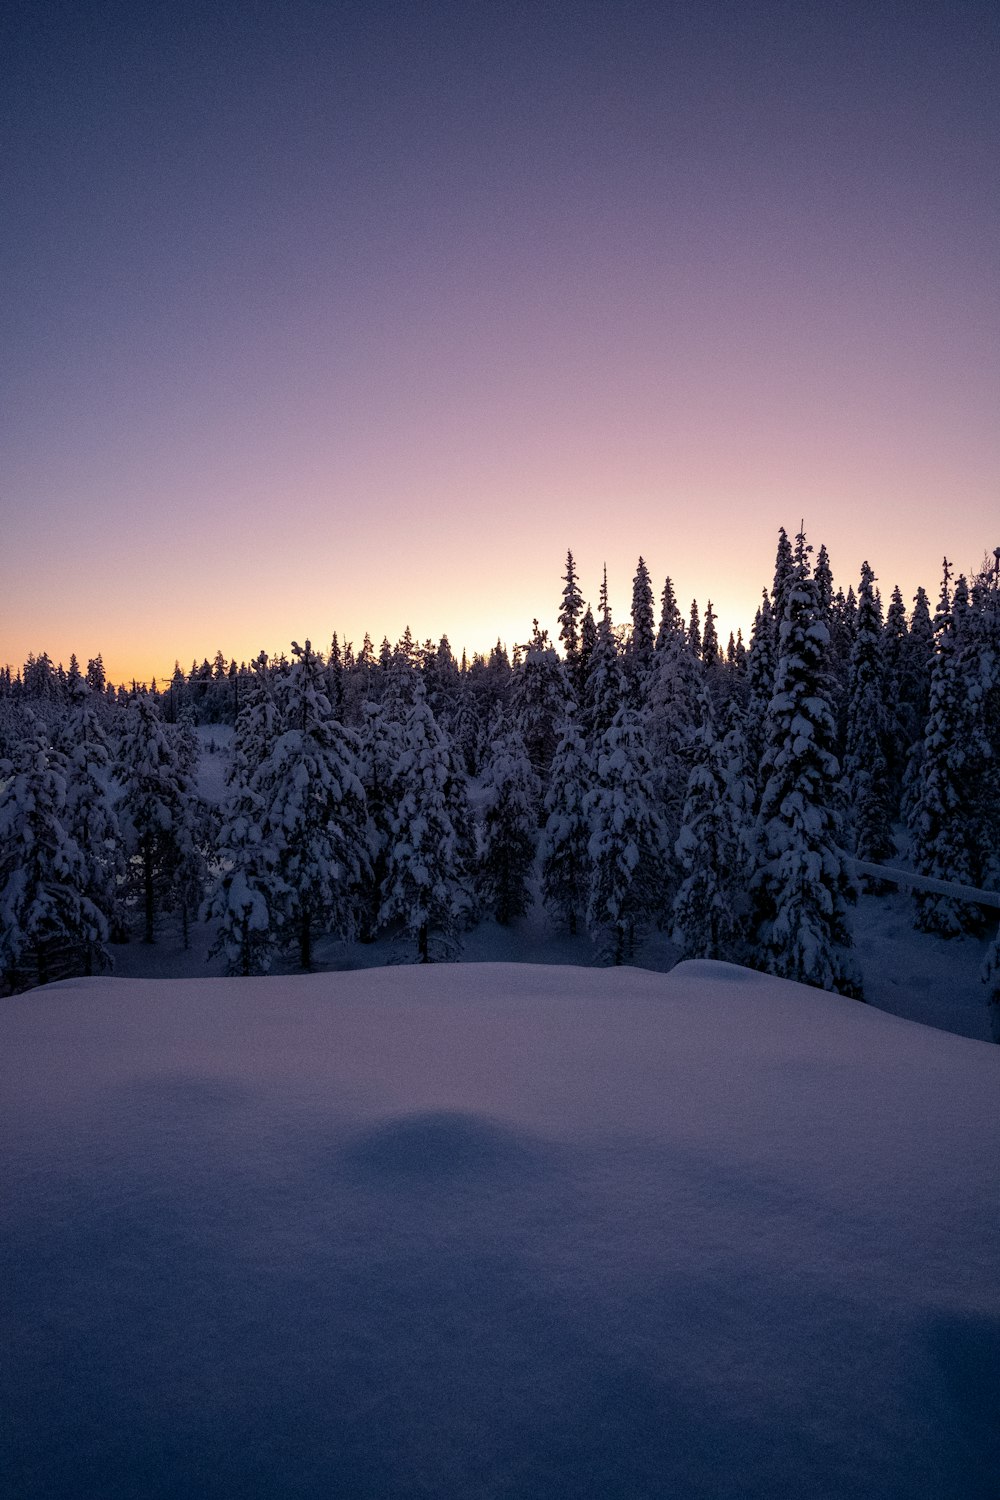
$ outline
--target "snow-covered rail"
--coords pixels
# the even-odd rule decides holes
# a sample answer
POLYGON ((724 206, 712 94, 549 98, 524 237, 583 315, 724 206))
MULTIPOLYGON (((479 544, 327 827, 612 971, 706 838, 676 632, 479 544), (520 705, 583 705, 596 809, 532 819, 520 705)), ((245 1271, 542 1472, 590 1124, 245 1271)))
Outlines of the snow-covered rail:
POLYGON ((851 868, 856 875, 877 879, 901 888, 939 894, 970 903, 1000 909, 1000 892, 990 891, 921 875, 900 869, 857 860, 848 856, 851 868))

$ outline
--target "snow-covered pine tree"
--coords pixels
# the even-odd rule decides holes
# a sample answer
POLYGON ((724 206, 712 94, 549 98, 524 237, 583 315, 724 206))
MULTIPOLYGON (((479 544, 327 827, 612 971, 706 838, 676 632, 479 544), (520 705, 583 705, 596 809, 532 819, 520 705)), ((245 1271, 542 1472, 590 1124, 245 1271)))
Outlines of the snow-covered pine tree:
POLYGON ((631 612, 631 630, 626 658, 626 669, 634 707, 640 708, 644 703, 653 661, 655 637, 654 626, 654 597, 649 572, 644 559, 640 555, 633 581, 631 612))
POLYGON ((756 852, 756 818, 757 796, 756 783, 746 735, 746 715, 735 695, 726 704, 722 741, 726 806, 732 837, 733 860, 728 877, 734 912, 744 926, 750 910, 749 892, 756 852))
MULTIPOLYGON (((126 875, 126 857, 113 794, 113 759, 98 696, 93 693, 84 678, 75 682, 70 708, 57 747, 64 754, 67 786, 64 820, 67 834, 77 844, 86 872, 85 891, 106 920, 110 934, 124 935, 123 887, 126 875)), ((85 954, 85 972, 90 974, 92 966, 88 966, 85 954)))
POLYGON ((201 749, 194 712, 190 703, 186 703, 177 717, 176 725, 171 727, 171 735, 181 772, 192 784, 196 778, 201 749))
POLYGON ((788 591, 792 585, 795 571, 792 547, 785 528, 781 526, 779 530, 771 597, 771 618, 776 661, 782 621, 784 617, 788 591))
POLYGON ((708 600, 702 636, 702 645, 701 656, 706 669, 713 669, 720 663, 720 651, 716 623, 717 619, 711 600, 708 600))
POLYGON ((908 628, 905 605, 900 588, 896 584, 891 594, 882 634, 882 661, 885 687, 886 737, 886 762, 891 805, 898 803, 903 773, 910 747, 918 731, 917 723, 911 720, 902 695, 908 640, 908 628))
POLYGON ((692 762, 692 743, 698 720, 698 697, 701 686, 702 668, 690 651, 684 628, 671 631, 655 658, 655 672, 650 686, 648 710, 643 729, 654 761, 660 811, 665 823, 667 847, 671 847, 678 834, 685 789, 692 762))
POLYGON ((544 803, 546 818, 541 843, 541 888, 543 900, 554 920, 566 926, 571 934, 576 934, 578 918, 587 908, 591 871, 588 847, 591 832, 587 800, 592 787, 593 772, 591 760, 580 728, 574 719, 568 718, 560 726, 561 736, 552 764, 549 784, 544 803))
POLYGON ((330 652, 326 664, 326 690, 332 713, 335 718, 342 721, 345 701, 345 680, 343 653, 338 634, 335 630, 332 635, 330 652))
POLYGON ((572 551, 567 550, 566 571, 562 577, 564 585, 558 622, 560 627, 559 638, 563 645, 569 680, 574 692, 578 697, 582 689, 580 626, 584 608, 584 604, 572 551))
POLYGON ((852 958, 846 906, 854 894, 841 850, 840 769, 834 752, 837 731, 825 692, 829 631, 816 617, 817 606, 805 535, 798 533, 781 628, 774 694, 767 713, 764 764, 765 783, 758 819, 758 862, 752 885, 756 911, 756 961, 766 971, 825 989, 860 997, 860 983, 852 958))
POLYGON ((512 718, 522 737, 531 763, 542 784, 545 784, 558 741, 558 726, 566 712, 569 694, 562 664, 545 631, 540 631, 537 619, 533 623, 532 639, 526 645, 524 655, 512 678, 510 703, 512 718))
POLYGON ((109 967, 111 961, 105 948, 109 928, 104 915, 87 893, 89 874, 79 848, 66 829, 67 795, 65 758, 51 744, 46 726, 27 712, 24 737, 16 744, 13 761, 5 766, 0 795, 0 970, 9 989, 109 967))
POLYGON ((661 612, 655 646, 657 652, 664 648, 672 637, 683 634, 684 630, 683 620, 677 604, 672 579, 667 575, 661 598, 661 612))
POLYGON ((461 681, 458 666, 447 635, 442 635, 433 653, 425 663, 423 673, 427 703, 438 725, 449 739, 452 734, 452 726, 459 707, 461 692, 461 681))
POLYGON ((285 920, 295 934, 301 967, 310 969, 315 935, 328 931, 346 939, 352 935, 357 923, 361 885, 370 871, 366 799, 358 773, 358 752, 354 736, 333 719, 325 692, 322 665, 307 639, 304 646, 292 643, 293 661, 282 686, 280 699, 286 726, 258 777, 268 790, 264 837, 277 848, 277 870, 284 887, 283 906, 285 920))
POLYGON ((610 725, 616 713, 625 704, 628 693, 628 685, 612 624, 610 608, 607 601, 606 569, 601 595, 601 617, 597 627, 595 644, 589 658, 584 697, 584 721, 588 734, 594 739, 599 738, 610 725))
POLYGON ((436 722, 419 684, 404 722, 401 755, 390 775, 390 834, 382 886, 380 925, 398 928, 416 944, 419 962, 454 957, 459 945, 459 931, 470 907, 472 871, 468 866, 460 821, 454 817, 456 792, 453 767, 445 735, 436 722))
POLYGON ((202 909, 207 920, 216 920, 219 925, 209 956, 223 955, 227 974, 247 976, 269 972, 278 938, 284 886, 277 872, 277 849, 264 837, 269 786, 258 776, 283 728, 266 655, 262 651, 252 664, 252 673, 242 692, 242 706, 236 719, 231 760, 227 772, 227 791, 221 808, 221 826, 217 843, 217 871, 202 909))
POLYGON ((531 901, 529 881, 536 850, 540 788, 520 735, 515 728, 505 733, 496 722, 493 753, 483 778, 483 833, 480 869, 480 890, 484 909, 503 926, 526 914, 531 901))
POLYGON ((901 813, 908 827, 913 816, 919 786, 924 749, 924 732, 928 717, 931 671, 936 652, 934 624, 931 615, 928 595, 920 586, 914 598, 906 649, 904 670, 900 679, 900 699, 908 708, 908 719, 914 730, 903 773, 900 806, 901 813))
POLYGON ((831 622, 834 588, 833 576, 828 552, 825 544, 820 544, 813 576, 815 585, 817 600, 817 618, 829 627, 831 622))
POLYGON ((693 742, 693 763, 687 783, 680 830, 674 845, 683 878, 673 904, 673 941, 685 958, 731 959, 737 929, 730 882, 741 852, 736 844, 731 811, 727 796, 727 756, 717 735, 711 698, 706 688, 702 690, 699 701, 701 720, 693 742))
POLYGON ((578 679, 582 686, 578 689, 578 702, 583 706, 586 694, 586 684, 597 643, 597 625, 591 608, 588 603, 581 621, 580 638, 580 655, 578 679))
POLYGON ((600 958, 616 965, 631 961, 646 926, 663 907, 665 884, 666 832, 657 803, 657 789, 640 716, 633 709, 621 708, 599 742, 594 762, 594 784, 586 803, 592 829, 588 847, 592 869, 587 911, 587 926, 600 958))
POLYGON ((761 777, 764 748, 766 743, 766 721, 768 709, 774 693, 775 672, 777 667, 778 631, 772 616, 769 594, 764 590, 761 604, 755 616, 747 658, 747 696, 745 721, 748 759, 757 787, 758 797, 763 788, 761 777))
MULTIPOLYGON (((945 558, 942 586, 935 623, 936 652, 932 663, 928 715, 916 780, 906 809, 914 861, 920 875, 975 886, 977 873, 975 866, 976 833, 970 771, 986 748, 968 698, 969 682, 961 667, 951 589, 951 566, 945 558)), ((971 929, 977 921, 975 908, 947 896, 917 892, 917 928, 949 937, 971 929)))
POLYGON ((263 798, 248 781, 232 781, 222 809, 222 822, 218 844, 218 873, 210 889, 203 908, 206 920, 217 920, 219 925, 209 956, 223 955, 227 974, 247 976, 268 973, 277 941, 280 906, 286 890, 277 873, 277 849, 265 841, 264 830, 266 810, 263 798))
POLYGON ((129 704, 115 772, 123 788, 117 810, 130 860, 132 884, 143 906, 143 942, 153 943, 156 913, 171 905, 175 878, 184 858, 189 835, 193 789, 182 768, 178 752, 149 695, 139 693, 129 704))
POLYGON ((880 863, 889 860, 896 851, 892 836, 885 746, 889 737, 883 646, 883 627, 875 592, 875 577, 867 561, 862 564, 859 588, 857 620, 848 687, 844 768, 851 813, 854 852, 859 860, 880 863))
POLYGON ((358 738, 358 772, 365 792, 368 818, 368 844, 370 859, 370 873, 363 881, 359 907, 358 934, 360 940, 367 943, 373 940, 377 930, 392 834, 393 807, 391 778, 403 752, 406 706, 394 698, 379 702, 368 701, 363 707, 362 723, 358 738))
POLYGON ((692 657, 701 660, 703 650, 699 610, 697 600, 693 599, 691 605, 687 634, 688 649, 692 657))

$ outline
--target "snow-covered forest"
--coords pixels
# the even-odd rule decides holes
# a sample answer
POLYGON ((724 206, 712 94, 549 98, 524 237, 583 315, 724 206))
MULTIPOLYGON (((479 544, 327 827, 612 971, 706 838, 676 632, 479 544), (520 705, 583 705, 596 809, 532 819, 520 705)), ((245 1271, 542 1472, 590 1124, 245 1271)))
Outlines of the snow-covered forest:
MULTIPOLYGON (((969 578, 945 565, 935 606, 922 587, 909 607, 896 587, 885 602, 867 561, 846 589, 835 582, 826 550, 779 533, 775 570, 748 636, 719 641, 711 600, 683 611, 669 576, 659 591, 640 557, 627 621, 613 621, 605 577, 593 609, 567 553, 556 641, 535 624, 527 643, 457 660, 448 641, 397 641, 292 645, 290 655, 237 664, 218 654, 163 684, 108 684, 101 658, 55 666, 45 653, 0 674, 0 968, 7 991, 110 968, 117 943, 189 942, 198 923, 211 932, 210 972, 251 975, 288 965, 312 968, 318 941, 383 942, 392 956, 427 961, 458 956, 470 932, 486 918, 514 932, 532 908, 557 932, 588 934, 597 962, 631 963, 648 932, 665 933, 676 958, 719 958, 862 999, 865 981, 852 946, 852 907, 859 893, 854 862, 906 867, 925 877, 989 891, 1000 887, 1000 548, 969 578), (198 777, 209 725, 228 749, 223 785, 198 777)), ((924 888, 911 901, 914 926, 945 939, 995 933, 996 908, 924 888)), ((1000 952, 994 935, 983 968, 986 1001, 1000 1015, 1000 952)), ((890 889, 864 874, 869 895, 890 889)))

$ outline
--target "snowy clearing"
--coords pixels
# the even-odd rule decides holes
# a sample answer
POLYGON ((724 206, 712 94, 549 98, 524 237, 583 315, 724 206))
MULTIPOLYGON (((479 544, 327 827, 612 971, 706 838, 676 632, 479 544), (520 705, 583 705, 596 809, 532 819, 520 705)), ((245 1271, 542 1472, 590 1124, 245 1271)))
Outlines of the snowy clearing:
POLYGON ((996 1500, 1000 1470, 999 1051, 838 997, 720 964, 697 962, 663 973, 496 964, 411 967, 254 980, 73 980, 4 1001, 5 1426, 0 1490, 27 1500, 39 1497, 296 1496, 684 1497, 861 1496, 996 1500))

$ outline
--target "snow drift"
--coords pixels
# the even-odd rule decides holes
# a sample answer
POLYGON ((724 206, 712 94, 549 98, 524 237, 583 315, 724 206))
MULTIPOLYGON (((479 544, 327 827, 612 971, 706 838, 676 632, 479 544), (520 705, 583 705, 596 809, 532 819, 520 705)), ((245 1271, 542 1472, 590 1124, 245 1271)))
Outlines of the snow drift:
POLYGON ((4 1002, 4 1421, 0 1489, 18 1497, 333 1496, 648 1497, 907 1496, 985 1500, 1000 1493, 1000 1274, 997 1257, 1000 1051, 819 992, 720 964, 685 963, 669 974, 495 965, 410 968, 263 980, 71 981, 4 1002))

